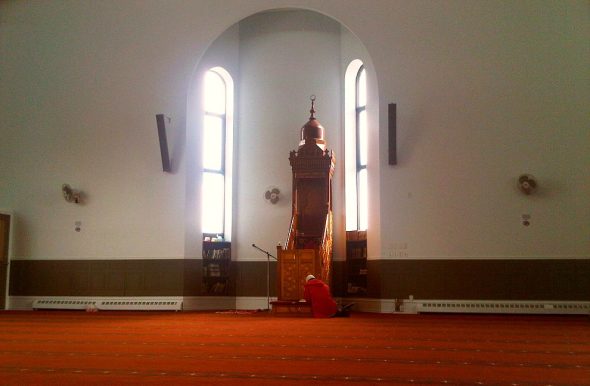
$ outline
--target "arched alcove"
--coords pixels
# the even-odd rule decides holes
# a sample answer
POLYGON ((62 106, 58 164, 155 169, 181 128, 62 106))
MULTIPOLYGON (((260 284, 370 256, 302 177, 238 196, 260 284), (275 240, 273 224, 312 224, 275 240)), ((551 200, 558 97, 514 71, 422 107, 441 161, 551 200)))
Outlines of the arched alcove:
POLYGON ((335 19, 314 11, 299 9, 282 9, 256 13, 231 26, 213 42, 198 63, 189 92, 187 118, 187 173, 185 257, 197 257, 201 255, 200 202, 200 157, 199 150, 202 109, 201 85, 204 72, 211 67, 220 66, 226 69, 235 81, 234 158, 232 259, 240 261, 257 261, 267 259, 250 246, 255 243, 270 251, 287 236, 290 218, 291 173, 288 160, 289 151, 298 147, 299 129, 307 121, 311 94, 316 95, 317 117, 326 129, 327 147, 336 153, 337 163, 334 184, 334 261, 343 261, 345 257, 344 190, 344 78, 347 66, 353 61, 359 59, 366 65, 369 90, 367 111, 370 130, 369 158, 371 198, 369 228, 376 247, 379 239, 379 163, 378 94, 376 77, 369 54, 354 33, 335 19), (278 186, 283 194, 278 204, 269 206, 262 197, 267 186, 278 186))

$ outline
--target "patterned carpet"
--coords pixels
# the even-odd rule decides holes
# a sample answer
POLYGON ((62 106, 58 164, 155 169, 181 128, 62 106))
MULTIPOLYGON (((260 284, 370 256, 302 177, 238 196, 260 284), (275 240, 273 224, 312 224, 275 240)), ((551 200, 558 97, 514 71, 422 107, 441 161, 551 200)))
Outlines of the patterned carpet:
POLYGON ((323 319, 278 317, 263 313, 236 313, 192 312, 172 313, 138 312, 38 312, 0 312, 0 385, 120 385, 129 384, 152 385, 292 385, 445 385, 590 385, 590 317, 584 316, 430 315, 402 315, 353 313, 350 318, 323 319))

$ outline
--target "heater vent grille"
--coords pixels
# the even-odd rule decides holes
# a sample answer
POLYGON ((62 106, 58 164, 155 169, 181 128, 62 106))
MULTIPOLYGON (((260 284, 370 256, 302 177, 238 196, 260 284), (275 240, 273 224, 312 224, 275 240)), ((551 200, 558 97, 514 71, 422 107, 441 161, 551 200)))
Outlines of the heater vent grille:
POLYGON ((478 301, 456 300, 410 300, 403 303, 409 309, 415 309, 416 312, 431 312, 492 313, 511 313, 544 314, 590 314, 590 302, 566 302, 536 301, 532 302, 524 301, 478 301))
POLYGON ((91 300, 80 300, 48 299, 38 299, 33 302, 33 309, 85 309, 89 306, 96 306, 98 302, 91 300))
POLYGON ((128 299, 109 300, 93 299, 52 298, 50 299, 37 299, 33 301, 32 309, 61 309, 82 310, 91 308, 98 310, 133 310, 158 311, 167 310, 178 311, 182 310, 182 301, 174 299, 161 300, 157 299, 140 300, 128 299))
POLYGON ((182 309, 182 302, 178 301, 103 301, 99 303, 97 308, 103 310, 173 310, 178 311, 182 309))

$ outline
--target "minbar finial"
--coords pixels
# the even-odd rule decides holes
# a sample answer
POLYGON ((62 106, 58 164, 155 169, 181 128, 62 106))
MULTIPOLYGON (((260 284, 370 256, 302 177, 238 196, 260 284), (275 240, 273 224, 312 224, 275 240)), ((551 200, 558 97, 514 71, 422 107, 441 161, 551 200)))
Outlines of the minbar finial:
POLYGON ((300 148, 306 144, 314 144, 320 147, 323 151, 324 148, 325 150, 324 129, 320 123, 315 117, 314 115, 316 111, 315 108, 315 102, 316 98, 315 94, 310 96, 311 103, 310 116, 308 121, 301 129, 301 137, 300 148))

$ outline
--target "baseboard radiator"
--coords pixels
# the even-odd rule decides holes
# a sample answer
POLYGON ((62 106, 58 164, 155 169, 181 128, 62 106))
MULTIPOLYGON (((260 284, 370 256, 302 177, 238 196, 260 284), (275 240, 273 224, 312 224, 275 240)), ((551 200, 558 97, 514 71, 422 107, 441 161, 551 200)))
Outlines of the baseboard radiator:
POLYGON ((35 310, 49 309, 62 310, 130 310, 140 311, 181 311, 183 303, 181 300, 171 299, 115 299, 94 299, 72 298, 41 298, 33 300, 32 307, 35 310))
POLYGON ((487 300, 414 300, 404 300, 403 307, 405 312, 414 313, 498 313, 523 314, 590 314, 590 302, 578 301, 509 301, 487 300))

